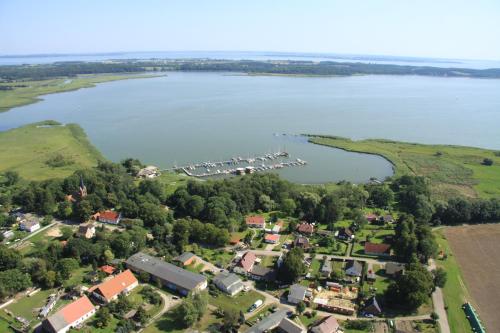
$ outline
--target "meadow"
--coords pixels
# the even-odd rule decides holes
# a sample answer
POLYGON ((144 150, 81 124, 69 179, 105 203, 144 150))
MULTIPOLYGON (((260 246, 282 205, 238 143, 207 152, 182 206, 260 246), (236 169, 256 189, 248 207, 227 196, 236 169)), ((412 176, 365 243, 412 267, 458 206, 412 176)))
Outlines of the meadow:
POLYGON ((310 136, 309 141, 316 144, 338 148, 348 151, 373 154, 384 157, 393 164, 396 177, 407 174, 424 176, 430 179, 433 195, 437 198, 446 198, 458 195, 487 198, 500 196, 500 152, 484 149, 471 147, 447 145, 430 145, 400 142, 378 139, 371 139, 356 141, 341 137, 319 136, 310 136), (493 165, 488 166, 481 164, 485 158, 493 160, 493 165))
POLYGON ((0 132, 0 172, 15 171, 19 173, 21 177, 31 180, 43 180, 53 178, 62 178, 70 175, 78 169, 96 166, 99 160, 105 160, 97 149, 92 146, 81 127, 75 124, 62 125, 52 121, 47 121, 24 126, 16 129, 0 132), (51 163, 55 159, 63 162, 58 164, 51 163))

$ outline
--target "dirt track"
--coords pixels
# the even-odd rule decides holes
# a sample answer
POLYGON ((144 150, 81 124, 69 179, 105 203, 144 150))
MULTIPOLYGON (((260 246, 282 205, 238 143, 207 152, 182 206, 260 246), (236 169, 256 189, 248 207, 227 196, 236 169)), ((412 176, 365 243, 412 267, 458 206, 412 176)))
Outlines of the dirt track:
POLYGON ((447 228, 445 234, 460 265, 466 283, 469 291, 474 299, 470 300, 475 305, 484 324, 488 332, 500 332, 500 318, 499 314, 500 302, 500 224, 495 225, 482 225, 447 228))

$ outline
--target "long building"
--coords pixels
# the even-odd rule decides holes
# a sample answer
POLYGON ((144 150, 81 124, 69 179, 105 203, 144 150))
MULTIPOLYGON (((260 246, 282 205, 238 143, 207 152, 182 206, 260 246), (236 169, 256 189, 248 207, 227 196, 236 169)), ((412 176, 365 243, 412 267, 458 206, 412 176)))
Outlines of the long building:
POLYGON ((67 305, 60 310, 43 321, 42 326, 46 332, 57 333, 64 333, 68 331, 72 328, 76 327, 95 314, 95 309, 93 305, 87 297, 88 296, 84 296, 67 305))
POLYGON ((207 279, 203 275, 194 273, 191 272, 152 256, 139 252, 128 258, 126 262, 128 268, 137 273, 146 272, 150 274, 151 278, 158 278, 164 286, 172 290, 178 291, 181 295, 186 295, 190 292, 196 292, 206 289, 207 285, 207 279))

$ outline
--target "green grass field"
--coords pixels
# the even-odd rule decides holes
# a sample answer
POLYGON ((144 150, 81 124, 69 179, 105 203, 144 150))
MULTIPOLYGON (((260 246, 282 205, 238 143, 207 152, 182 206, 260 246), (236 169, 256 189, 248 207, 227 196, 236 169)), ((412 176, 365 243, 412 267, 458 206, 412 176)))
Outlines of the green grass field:
POLYGON ((11 170, 16 171, 24 178, 30 180, 42 180, 52 178, 62 178, 72 174, 76 170, 97 165, 98 160, 105 160, 97 149, 92 146, 81 127, 75 124, 68 124, 64 126, 52 126, 47 124, 57 124, 53 122, 41 122, 6 131, 0 133, 0 172, 11 170), (47 163, 53 156, 61 156, 68 164, 58 167, 51 166, 47 163))
POLYGON ((495 155, 495 151, 470 147, 446 145, 430 145, 399 142, 379 139, 374 139, 355 141, 346 138, 319 136, 312 136, 308 139, 313 143, 338 148, 349 151, 379 155, 390 161, 394 166, 396 176, 410 174, 428 177, 432 182, 433 195, 438 198, 444 198, 460 194, 471 197, 494 197, 500 195, 500 157, 495 155), (490 166, 481 165, 484 158, 492 159, 494 163, 490 166))
POLYGON ((217 297, 210 296, 209 303, 221 309, 233 308, 239 311, 247 312, 251 305, 255 303, 259 299, 264 300, 264 296, 253 290, 246 292, 242 292, 232 297, 222 293, 217 295, 217 297))
POLYGON ((4 112, 16 107, 37 102, 41 100, 40 96, 48 94, 64 92, 93 87, 99 83, 128 79, 145 78, 155 77, 157 75, 144 75, 130 74, 116 75, 104 74, 102 75, 82 75, 72 78, 60 78, 32 81, 19 81, 11 83, 3 82, 0 86, 21 86, 10 90, 0 90, 0 112, 4 112))
POLYGON ((435 232, 435 234, 440 250, 447 254, 447 258, 442 260, 436 260, 436 265, 445 269, 447 273, 447 282, 443 290, 446 308, 447 306, 448 321, 450 326, 451 332, 458 333, 465 333, 472 332, 471 326, 462 309, 462 305, 465 301, 465 300, 470 298, 467 290, 465 286, 460 268, 441 229, 435 232))

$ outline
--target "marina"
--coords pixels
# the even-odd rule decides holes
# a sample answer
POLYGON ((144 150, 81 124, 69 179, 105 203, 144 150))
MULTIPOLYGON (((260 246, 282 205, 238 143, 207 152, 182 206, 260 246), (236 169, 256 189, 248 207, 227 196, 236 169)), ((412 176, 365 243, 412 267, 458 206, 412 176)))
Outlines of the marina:
POLYGON ((307 165, 307 162, 299 158, 292 160, 287 152, 279 151, 280 152, 270 153, 253 157, 244 158, 240 157, 234 157, 228 160, 212 162, 208 161, 199 163, 195 163, 183 166, 175 166, 169 171, 182 172, 189 176, 201 178, 209 177, 251 174, 257 172, 269 171, 292 167, 298 167, 307 165))

